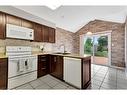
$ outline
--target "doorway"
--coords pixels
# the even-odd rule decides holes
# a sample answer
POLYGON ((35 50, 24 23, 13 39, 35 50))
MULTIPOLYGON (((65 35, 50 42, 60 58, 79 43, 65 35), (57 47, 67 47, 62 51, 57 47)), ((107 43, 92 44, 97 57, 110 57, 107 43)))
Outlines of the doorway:
POLYGON ((90 35, 85 35, 84 38, 84 54, 90 54, 91 56, 91 61, 93 64, 106 65, 111 65, 111 33, 100 33, 96 34, 90 35))

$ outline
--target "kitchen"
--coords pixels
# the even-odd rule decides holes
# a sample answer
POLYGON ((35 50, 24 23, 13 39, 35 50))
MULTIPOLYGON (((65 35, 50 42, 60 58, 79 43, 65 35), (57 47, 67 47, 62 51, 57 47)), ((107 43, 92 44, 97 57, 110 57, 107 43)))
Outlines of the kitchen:
POLYGON ((63 51, 52 52, 50 49, 51 44, 55 44, 56 38, 56 29, 51 27, 50 27, 40 24, 12 15, 2 12, 0 12, 0 26, 1 31, 0 38, 6 41, 4 42, 6 43, 11 42, 6 47, 6 48, 1 47, 3 50, 1 54, 0 60, 1 66, 1 72, 0 72, 2 76, 0 82, 0 88, 3 89, 13 89, 19 86, 37 79, 38 78, 42 77, 48 74, 50 74, 55 77, 61 80, 71 84, 76 87, 80 89, 86 88, 89 86, 91 78, 90 68, 91 68, 90 60, 91 60, 89 55, 84 56, 78 55, 79 54, 75 55, 70 54, 70 52, 66 52, 66 48, 63 44, 57 47, 63 51), (80 67, 71 71, 69 66, 74 60, 76 60, 73 66, 80 67), (42 42, 46 42, 40 46, 38 45, 31 47, 27 44, 41 43, 42 42), (88 72, 84 73, 85 68, 86 68, 89 67, 88 72), (78 72, 76 73, 78 74, 74 75, 73 71, 78 72), (46 43, 50 44, 46 48, 46 43), (44 49, 46 49, 49 51, 44 51, 44 49), (78 79, 74 80, 73 77, 78 79), (88 65, 85 66, 86 62, 88 65), (79 63, 79 65, 75 64, 79 63), (69 76, 72 75, 71 77, 69 76))
MULTIPOLYGON (((126 8, 124 7, 111 7, 101 7, 84 6, 80 7, 72 6, 61 6, 56 9, 51 11, 51 9, 45 6, 0 6, 0 76, 0 89, 18 90, 18 89, 22 90, 26 89, 30 90, 37 89, 62 89, 77 90, 81 89, 84 90, 94 89, 98 90, 105 89, 127 89, 126 82, 126 74, 125 70, 126 66, 125 49, 125 37, 126 39, 125 32, 126 25, 125 17, 120 23, 115 19, 114 21, 110 21, 105 15, 105 19, 101 19, 100 16, 104 17, 100 13, 105 11, 104 15, 109 14, 111 18, 115 18, 112 11, 120 12, 119 10, 126 8), (99 16, 96 14, 97 19, 93 18, 86 20, 85 16, 94 15, 94 11, 101 15, 99 16), (104 46, 99 43, 99 39, 100 41, 104 40, 106 44, 104 46), (84 11, 90 15, 83 14, 84 10, 88 8, 91 11, 84 11), (86 36, 90 37, 92 38, 85 41, 84 40, 86 36), (76 13, 72 9, 80 13, 80 15, 73 15, 76 13), (84 24, 83 20, 79 19, 80 17, 84 18, 86 24, 84 24), (104 61, 111 64, 102 64, 104 62, 103 58, 107 60, 104 61), (107 12, 106 9, 110 9, 111 11, 107 12), (95 61, 101 64, 99 64, 94 64, 95 61), (53 13, 57 14, 56 18, 53 13), (85 52, 86 48, 89 52, 85 52), (52 16, 47 13, 50 12, 52 16), (72 20, 72 13, 74 18, 72 20), (100 48, 100 52, 98 48, 100 48)), ((122 13, 121 18, 124 17, 122 13)))

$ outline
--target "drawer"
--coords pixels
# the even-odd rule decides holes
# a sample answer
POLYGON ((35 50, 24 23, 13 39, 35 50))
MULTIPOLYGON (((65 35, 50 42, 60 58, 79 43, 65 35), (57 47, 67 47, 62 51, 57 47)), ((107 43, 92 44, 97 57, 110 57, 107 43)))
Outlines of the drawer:
POLYGON ((43 58, 47 58, 47 56, 45 55, 39 55, 38 57, 39 59, 43 58))
POLYGON ((47 66, 47 62, 40 62, 39 61, 38 66, 43 67, 43 66, 47 66))
POLYGON ((0 63, 4 63, 8 62, 8 59, 6 58, 0 58, 0 63))
POLYGON ((38 59, 38 62, 46 62, 48 60, 45 58, 41 58, 43 59, 38 59))

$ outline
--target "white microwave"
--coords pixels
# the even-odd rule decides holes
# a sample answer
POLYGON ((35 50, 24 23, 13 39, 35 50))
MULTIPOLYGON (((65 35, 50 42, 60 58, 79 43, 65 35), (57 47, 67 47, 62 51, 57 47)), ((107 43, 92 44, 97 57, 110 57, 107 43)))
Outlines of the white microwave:
POLYGON ((34 30, 29 28, 19 26, 10 24, 6 24, 6 37, 8 38, 12 38, 23 39, 30 40, 34 40, 34 30))

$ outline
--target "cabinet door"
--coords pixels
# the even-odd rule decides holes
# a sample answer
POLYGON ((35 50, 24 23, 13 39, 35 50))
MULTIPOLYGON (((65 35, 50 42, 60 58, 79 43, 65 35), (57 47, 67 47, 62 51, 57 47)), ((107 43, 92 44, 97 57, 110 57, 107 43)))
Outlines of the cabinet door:
POLYGON ((50 66, 51 69, 50 74, 60 79, 63 79, 63 57, 61 56, 50 56, 50 63, 51 61, 50 66))
POLYGON ((6 15, 6 23, 16 25, 21 26, 21 18, 19 18, 15 16, 10 15, 6 15))
POLYGON ((0 12, 0 39, 5 39, 5 14, 0 12))
POLYGON ((42 32, 43 38, 43 42, 49 42, 49 28, 46 26, 42 26, 42 32))
POLYGON ((63 79, 63 57, 62 56, 58 56, 57 67, 57 76, 59 79, 63 79))
POLYGON ((83 84, 82 82, 82 88, 87 88, 88 87, 91 80, 91 58, 89 57, 90 58, 86 58, 82 60, 83 64, 82 62, 82 80, 83 84))
POLYGON ((50 56, 50 74, 55 76, 56 70, 57 58, 57 56, 51 55, 50 56))
POLYGON ((8 64, 7 66, 8 62, 7 59, 0 59, 0 89, 7 89, 7 85, 8 75, 8 64))
POLYGON ((33 29, 33 23, 27 20, 23 19, 22 20, 22 26, 24 27, 33 29))
POLYGON ((55 43, 55 29, 53 28, 49 28, 49 42, 54 43, 55 43))
POLYGON ((36 41, 41 42, 42 40, 42 25, 34 23, 34 41, 36 41))

